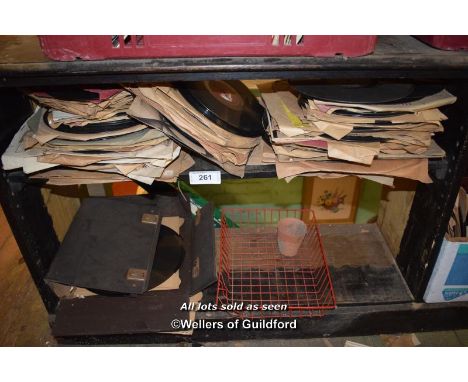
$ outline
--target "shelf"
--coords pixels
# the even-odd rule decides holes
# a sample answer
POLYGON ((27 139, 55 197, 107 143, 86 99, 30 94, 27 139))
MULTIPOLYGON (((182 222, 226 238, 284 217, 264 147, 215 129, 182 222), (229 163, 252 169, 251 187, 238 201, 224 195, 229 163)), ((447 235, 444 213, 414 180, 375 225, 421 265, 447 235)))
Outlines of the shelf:
POLYGON ((0 87, 87 84, 134 83, 166 81, 220 79, 311 78, 325 79, 330 78, 404 78, 417 79, 468 78, 468 52, 454 52, 435 49, 410 36, 379 36, 375 52, 366 56, 349 58, 341 56, 327 57, 227 57, 191 58, 129 59, 61 62, 50 60, 42 55, 36 36, 23 36, 8 40, 4 37, 0 42, 0 87))
POLYGON ((268 339, 300 339, 328 337, 378 335, 385 333, 416 333, 424 331, 456 330, 466 328, 466 323, 468 319, 468 303, 442 303, 432 304, 410 303, 390 304, 340 307, 319 320, 311 319, 297 319, 297 330, 195 330, 191 337, 156 333, 98 336, 74 336, 57 338, 58 343, 64 345, 102 345, 125 344, 159 344, 177 343, 192 344, 199 347, 205 343, 214 341, 268 339))
MULTIPOLYGON (((189 181, 189 173, 192 171, 220 171, 223 179, 240 179, 239 177, 229 174, 218 166, 203 158, 194 154, 191 154, 195 162, 193 166, 179 175, 179 179, 186 181, 189 181)), ((264 165, 247 165, 245 169, 245 174, 244 178, 277 178, 275 166, 276 165, 270 164, 264 165)), ((444 158, 436 159, 429 159, 429 172, 432 177, 439 179, 443 178, 444 175, 447 170, 447 160, 444 158)))
MULTIPOLYGON (((185 171, 179 175, 179 179, 189 183, 189 173, 192 171, 221 171, 221 179, 242 179, 234 175, 228 173, 218 166, 201 157, 193 156, 195 163, 190 169, 185 171)), ((245 169, 245 175, 243 179, 264 178, 277 178, 275 165, 269 164, 267 165, 247 165, 245 169)), ((429 159, 429 172, 432 178, 442 179, 447 170, 448 163, 447 160, 442 158, 443 159, 429 159)), ((27 174, 20 170, 13 170, 5 172, 7 178, 11 181, 22 182, 30 184, 42 185, 45 184, 45 180, 41 179, 30 179, 27 174)))
POLYGON ((411 302, 413 298, 377 225, 373 224, 321 224, 319 227, 331 275, 338 306, 360 304, 411 302))

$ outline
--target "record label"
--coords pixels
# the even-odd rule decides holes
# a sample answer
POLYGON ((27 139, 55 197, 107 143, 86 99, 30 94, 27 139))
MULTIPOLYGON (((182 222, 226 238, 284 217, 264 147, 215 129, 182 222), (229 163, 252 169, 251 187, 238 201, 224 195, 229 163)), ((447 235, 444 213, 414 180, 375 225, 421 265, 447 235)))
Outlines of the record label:
POLYGON ((210 93, 220 102, 230 108, 236 110, 241 111, 245 103, 243 99, 239 93, 230 85, 225 81, 207 81, 207 88, 210 93))

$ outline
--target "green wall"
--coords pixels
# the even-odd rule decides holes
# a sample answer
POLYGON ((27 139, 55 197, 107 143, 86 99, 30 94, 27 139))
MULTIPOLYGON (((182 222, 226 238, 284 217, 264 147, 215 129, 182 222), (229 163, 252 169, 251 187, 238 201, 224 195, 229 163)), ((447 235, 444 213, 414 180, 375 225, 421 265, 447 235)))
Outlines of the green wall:
POLYGON ((237 179, 223 180, 221 185, 210 185, 190 186, 206 199, 213 202, 216 206, 237 205, 272 205, 282 207, 301 204, 302 196, 302 186, 303 182, 301 177, 297 177, 287 184, 284 180, 274 179, 237 179))
MULTIPOLYGON (((274 179, 237 179, 223 180, 222 185, 210 185, 190 186, 205 199, 212 202, 218 207, 228 207, 241 206, 253 208, 258 207, 278 207, 301 208, 303 179, 302 177, 297 177, 287 184, 284 180, 274 179)), ((378 183, 367 180, 362 180, 359 203, 355 223, 365 223, 377 217, 382 190, 382 186, 378 183)))
POLYGON ((377 217, 379 208, 382 190, 382 185, 376 182, 368 180, 362 180, 361 183, 360 195, 358 209, 356 215, 355 223, 363 224, 368 222, 373 219, 377 217))

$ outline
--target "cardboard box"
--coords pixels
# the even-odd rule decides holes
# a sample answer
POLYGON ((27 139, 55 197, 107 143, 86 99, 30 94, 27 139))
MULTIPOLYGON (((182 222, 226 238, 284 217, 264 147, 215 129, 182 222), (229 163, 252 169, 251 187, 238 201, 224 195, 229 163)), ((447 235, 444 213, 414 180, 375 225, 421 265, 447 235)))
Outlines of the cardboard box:
POLYGON ((464 237, 446 237, 443 241, 439 255, 423 299, 426 303, 460 301, 468 301, 468 238, 464 237))

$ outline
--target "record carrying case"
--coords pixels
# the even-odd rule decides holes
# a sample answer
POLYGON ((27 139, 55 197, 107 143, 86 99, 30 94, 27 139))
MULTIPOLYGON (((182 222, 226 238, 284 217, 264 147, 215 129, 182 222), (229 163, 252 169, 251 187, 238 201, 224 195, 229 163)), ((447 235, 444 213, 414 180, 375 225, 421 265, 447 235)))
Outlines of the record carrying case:
POLYGON ((85 199, 82 204, 47 275, 47 280, 64 284, 125 293, 121 295, 109 296, 96 295, 83 298, 61 298, 51 330, 55 336, 139 333, 147 333, 173 330, 170 325, 171 320, 188 318, 188 312, 179 309, 193 295, 217 280, 214 245, 213 205, 209 203, 192 216, 189 197, 157 195, 154 199, 144 196, 133 196, 85 199), (180 284, 179 289, 167 290, 147 290, 149 277, 142 281, 128 280, 128 268, 137 267, 148 270, 149 276, 153 260, 157 261, 158 255, 156 249, 161 221, 165 217, 177 216, 185 219, 179 231, 185 254, 179 270, 180 284), (141 222, 141 216, 148 213, 158 217, 157 224, 141 222), (111 244, 110 236, 116 240, 111 244))
POLYGON ((120 198, 88 198, 83 200, 79 209, 49 270, 46 279, 51 281, 69 285, 112 292, 142 294, 148 289, 149 278, 155 255, 161 223, 161 219, 151 201, 144 198, 120 198), (140 277, 135 275, 139 271, 140 277))
POLYGON ((60 61, 89 60, 99 60, 117 58, 151 58, 174 57, 209 57, 256 56, 315 56, 328 57, 336 55, 341 55, 351 57, 366 55, 372 53, 375 47, 377 37, 366 35, 322 35, 286 36, 255 35, 133 35, 82 36, 44 35, 39 37, 41 47, 45 55, 51 59, 60 61))

